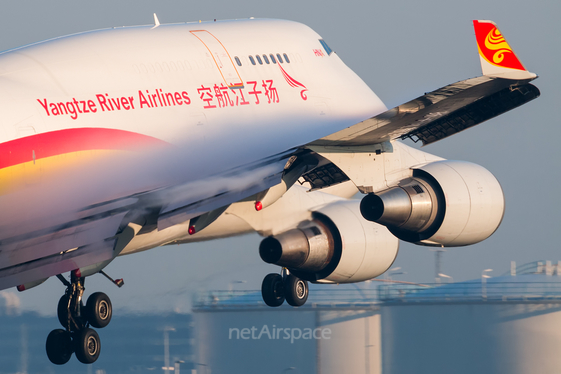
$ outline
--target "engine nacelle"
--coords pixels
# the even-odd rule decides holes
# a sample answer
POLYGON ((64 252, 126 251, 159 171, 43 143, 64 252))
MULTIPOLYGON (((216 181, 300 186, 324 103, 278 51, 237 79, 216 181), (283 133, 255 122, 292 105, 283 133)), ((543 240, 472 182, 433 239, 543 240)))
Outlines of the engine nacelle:
POLYGON ((262 259, 266 262, 286 267, 293 273, 303 279, 316 282, 335 283, 348 283, 364 281, 378 276, 385 272, 393 263, 398 253, 399 241, 386 227, 366 220, 361 215, 359 209, 360 202, 356 200, 346 200, 329 204, 313 212, 313 220, 304 224, 297 228, 278 235, 266 238, 261 242, 259 250, 262 259))
POLYGON ((494 233, 501 223, 504 212, 504 196, 499 182, 489 171, 479 165, 467 162, 446 160, 429 163, 413 169, 412 177, 403 180, 395 187, 363 197, 360 207, 363 217, 370 221, 385 225, 397 238, 413 243, 432 246, 463 246, 477 243, 487 238, 494 233))

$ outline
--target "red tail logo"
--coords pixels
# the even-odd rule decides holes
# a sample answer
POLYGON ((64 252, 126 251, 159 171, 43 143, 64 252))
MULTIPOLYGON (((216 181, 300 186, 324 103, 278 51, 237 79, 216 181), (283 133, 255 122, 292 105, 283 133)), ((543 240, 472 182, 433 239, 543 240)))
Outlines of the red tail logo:
POLYGON ((474 20, 473 22, 479 51, 480 55, 488 62, 493 65, 506 68, 521 70, 526 70, 520 62, 503 36, 495 24, 489 21, 480 21, 474 20))

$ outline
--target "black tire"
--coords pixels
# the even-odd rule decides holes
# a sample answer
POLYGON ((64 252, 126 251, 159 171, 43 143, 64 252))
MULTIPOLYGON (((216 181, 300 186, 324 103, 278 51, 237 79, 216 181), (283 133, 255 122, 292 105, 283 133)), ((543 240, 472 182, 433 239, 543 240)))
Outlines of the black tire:
POLYGON ((64 329, 68 329, 68 302, 69 298, 65 293, 60 299, 58 303, 57 309, 57 313, 58 319, 60 323, 64 329))
POLYGON ((102 328, 108 325, 111 320, 112 316, 112 305, 110 300, 108 296, 101 292, 96 292, 89 296, 86 304, 85 311, 85 315, 90 325, 96 328, 102 328))
POLYGON ((278 274, 272 273, 266 276, 263 281, 261 290, 262 292, 262 297, 266 305, 273 307, 278 307, 283 304, 285 299, 284 294, 284 288, 282 276, 278 274))
POLYGON ((292 306, 297 307, 304 305, 307 300, 309 291, 308 290, 308 282, 297 277, 291 274, 286 277, 284 284, 284 292, 286 299, 287 303, 292 306))
POLYGON ((71 337, 70 333, 65 330, 59 329, 55 329, 49 333, 46 342, 46 352, 49 359, 53 364, 60 365, 66 364, 70 359, 72 355, 73 351, 73 346, 71 337))
POLYGON ((77 333, 74 340, 74 347, 76 356, 78 360, 82 363, 86 364, 90 364, 96 361, 100 354, 101 349, 101 345, 99 336, 95 330, 89 328, 85 328, 77 333))

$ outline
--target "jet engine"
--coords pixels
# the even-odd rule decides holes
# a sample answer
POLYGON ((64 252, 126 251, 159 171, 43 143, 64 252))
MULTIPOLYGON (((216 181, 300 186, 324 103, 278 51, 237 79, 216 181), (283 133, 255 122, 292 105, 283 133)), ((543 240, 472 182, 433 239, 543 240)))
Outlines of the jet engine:
POLYGON ((430 163, 412 169, 412 177, 399 182, 397 186, 378 192, 369 194, 361 200, 360 209, 363 217, 370 221, 384 225, 399 239, 417 244, 432 246, 462 246, 477 243, 489 237, 500 225, 504 212, 504 196, 499 182, 489 171, 478 165, 468 162, 444 160, 430 163))
POLYGON ((278 235, 265 238, 261 243, 259 250, 261 258, 266 262, 288 268, 291 273, 302 279, 322 283, 348 283, 364 281, 379 276, 389 268, 396 258, 398 251, 398 239, 392 235, 386 227, 375 223, 366 221, 360 214, 358 200, 345 200, 326 205, 314 211, 312 220, 302 224, 298 228, 290 230, 278 235))

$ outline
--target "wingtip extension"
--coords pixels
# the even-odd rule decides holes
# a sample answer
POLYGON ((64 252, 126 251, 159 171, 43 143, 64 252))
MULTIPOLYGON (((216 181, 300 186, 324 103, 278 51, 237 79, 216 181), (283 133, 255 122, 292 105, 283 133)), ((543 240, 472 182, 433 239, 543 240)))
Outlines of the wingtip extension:
POLYGON ((532 80, 538 77, 537 75, 528 71, 521 62, 504 37, 495 22, 488 20, 473 20, 476 40, 478 48, 483 75, 488 76, 508 79, 523 80, 532 80))

